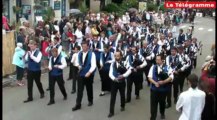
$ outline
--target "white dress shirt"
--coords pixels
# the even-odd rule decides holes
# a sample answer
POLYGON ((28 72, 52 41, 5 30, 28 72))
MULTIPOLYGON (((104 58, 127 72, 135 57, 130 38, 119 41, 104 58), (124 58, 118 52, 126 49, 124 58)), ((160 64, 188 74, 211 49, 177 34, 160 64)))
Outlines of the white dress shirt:
MULTIPOLYGON (((92 53, 91 60, 91 66, 88 72, 92 73, 96 68, 96 57, 94 53, 95 52, 90 52, 92 53)), ((86 52, 80 51, 83 52, 82 58, 82 62, 83 64, 87 55, 88 51, 86 52)), ((83 67, 79 65, 79 60, 77 57, 76 64, 75 63, 76 67, 78 65, 79 67, 83 67)), ((79 51, 78 55, 80 53, 79 51)), ((87 57, 87 59, 88 59, 88 58, 87 57)))
MULTIPOLYGON (((35 58, 34 53, 36 52, 37 48, 33 51, 29 51, 31 52, 30 58, 37 63, 39 63, 41 61, 42 57, 42 52, 41 54, 40 50, 38 54, 35 58)), ((29 54, 27 53, 25 57, 25 60, 28 61, 28 58, 29 54)))
MULTIPOLYGON (((110 51, 111 57, 112 60, 106 61, 108 63, 113 63, 115 61, 114 54, 111 52, 110 51)), ((100 66, 102 67, 103 66, 103 62, 101 58, 100 59, 100 66)), ((103 57, 106 56, 107 56, 108 53, 105 53, 103 57)))
MULTIPOLYGON (((64 57, 61 57, 61 65, 58 65, 59 70, 60 69, 63 69, 68 66, 67 65, 66 61, 64 57)), ((52 70, 52 61, 53 57, 52 56, 49 60, 49 69, 52 70)), ((54 57, 54 63, 56 61, 57 57, 54 57)))
POLYGON ((78 53, 73 53, 72 57, 71 62, 73 65, 74 66, 79 66, 76 61, 78 58, 78 53))
MULTIPOLYGON (((146 60, 145 59, 142 55, 139 54, 139 58, 142 62, 142 64, 138 66, 141 68, 144 68, 147 64, 146 60)), ((133 67, 130 65, 129 56, 130 55, 128 55, 125 62, 126 67, 128 68, 133 67)), ((135 59, 135 55, 133 55, 133 61, 135 59)))
MULTIPOLYGON (((168 67, 168 73, 167 73, 170 78, 172 78, 171 83, 174 78, 173 71, 171 67, 169 65, 168 67)), ((149 71, 148 76, 149 78, 153 78, 153 73, 154 65, 152 65, 149 71)), ((159 74, 162 70, 161 67, 162 69, 162 64, 161 66, 157 65, 158 69, 157 73, 158 72, 159 74)))
MULTIPOLYGON (((118 79, 114 77, 116 76, 113 75, 113 64, 116 64, 114 63, 116 62, 117 67, 118 68, 119 67, 119 63, 117 62, 116 61, 112 63, 110 66, 109 75, 110 78, 114 81, 116 80, 114 79, 118 79)), ((131 73, 131 69, 129 69, 123 74, 123 78, 124 76, 125 78, 129 76, 131 73)))
POLYGON ((83 37, 83 33, 79 30, 77 29, 75 32, 75 36, 77 37, 76 42, 78 42, 80 45, 82 43, 83 37))
POLYGON ((201 120, 201 115, 205 105, 205 92, 202 91, 197 88, 193 89, 194 88, 190 88, 186 91, 181 93, 176 104, 176 110, 183 113, 181 115, 179 118, 179 120, 201 120))

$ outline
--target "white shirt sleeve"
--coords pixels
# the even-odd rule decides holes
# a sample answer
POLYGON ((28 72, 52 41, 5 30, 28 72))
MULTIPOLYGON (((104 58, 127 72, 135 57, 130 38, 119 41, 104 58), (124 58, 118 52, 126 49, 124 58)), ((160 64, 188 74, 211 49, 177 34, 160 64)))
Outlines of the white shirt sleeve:
POLYGON ((170 56, 167 56, 166 59, 166 65, 169 66, 170 66, 169 59, 170 56))
POLYGON ((131 73, 131 69, 129 69, 123 74, 123 78, 124 76, 125 78, 129 76, 131 73))
POLYGON ((52 57, 50 57, 49 62, 49 66, 48 67, 51 71, 52 67, 51 62, 52 58, 51 60, 52 57))
POLYGON ((58 48, 58 56, 62 51, 62 47, 61 44, 58 48))
POLYGON ((145 61, 144 57, 140 56, 142 57, 140 57, 143 62, 140 66, 140 68, 144 68, 147 64, 146 59, 145 61))
POLYGON ((36 58, 32 53, 31 55, 30 57, 34 60, 32 61, 35 61, 37 63, 39 63, 40 62, 42 57, 42 53, 40 51, 37 56, 36 58))
POLYGON ((150 78, 154 77, 153 76, 153 66, 155 65, 152 65, 149 71, 148 76, 150 78))
POLYGON ((61 65, 58 66, 59 69, 63 69, 68 66, 67 65, 66 61, 64 57, 62 57, 61 60, 61 65))
POLYGON ((183 107, 184 98, 183 100, 183 94, 181 93, 176 104, 176 110, 179 112, 181 112, 181 108, 183 107))
POLYGON ((169 66, 168 70, 168 74, 171 79, 172 79, 171 82, 172 82, 174 78, 173 70, 169 65, 168 68, 169 66))
POLYGON ((113 75, 113 64, 115 63, 115 62, 110 65, 109 76, 111 79, 112 80, 113 80, 114 82, 115 78, 113 75))
POLYGON ((96 68, 96 57, 94 53, 92 52, 91 65, 91 67, 89 71, 91 74, 96 68))

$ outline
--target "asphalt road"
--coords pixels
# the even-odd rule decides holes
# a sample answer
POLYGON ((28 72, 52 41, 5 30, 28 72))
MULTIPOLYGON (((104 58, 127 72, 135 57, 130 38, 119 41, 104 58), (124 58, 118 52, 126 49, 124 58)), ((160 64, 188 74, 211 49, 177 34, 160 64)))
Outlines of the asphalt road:
MULTIPOLYGON (((72 112, 72 108, 76 102, 76 94, 70 94, 71 91, 72 81, 66 81, 65 84, 68 95, 68 100, 63 101, 63 97, 56 84, 55 104, 51 106, 46 106, 49 101, 49 92, 46 91, 44 99, 40 99, 39 93, 35 84, 34 85, 34 101, 29 103, 24 104, 23 102, 27 97, 27 86, 19 87, 7 87, 3 89, 3 120, 108 120, 107 116, 109 112, 110 94, 99 98, 101 87, 101 82, 97 73, 95 76, 93 85, 94 91, 94 104, 91 108, 87 106, 88 103, 87 98, 86 91, 84 91, 84 95, 82 103, 82 109, 76 112, 72 112)), ((116 100, 115 112, 115 116, 110 119, 111 120, 149 120, 150 116, 150 88, 148 88, 146 82, 144 82, 144 88, 141 92, 141 100, 136 100, 133 93, 131 103, 126 104, 125 112, 120 112, 120 97, 118 93, 116 100)), ((194 36, 198 38, 198 41, 202 41, 203 45, 203 50, 202 55, 199 55, 196 69, 191 72, 195 73, 200 75, 200 68, 202 64, 205 60, 205 57, 210 54, 211 44, 215 42, 215 22, 213 19, 205 18, 195 18, 195 27, 194 36)), ((166 110, 165 114, 166 116, 166 120, 178 120, 180 113, 176 112, 174 103, 171 108, 166 110)), ((41 78, 43 84, 43 88, 46 89, 48 85, 47 74, 43 74, 41 78)), ((64 75, 65 81, 68 76, 69 68, 64 69, 64 75)), ((190 24, 184 24, 180 26, 186 31, 189 25, 190 24)), ((185 82, 185 89, 189 88, 185 82)), ((158 120, 160 115, 158 112, 158 120)))

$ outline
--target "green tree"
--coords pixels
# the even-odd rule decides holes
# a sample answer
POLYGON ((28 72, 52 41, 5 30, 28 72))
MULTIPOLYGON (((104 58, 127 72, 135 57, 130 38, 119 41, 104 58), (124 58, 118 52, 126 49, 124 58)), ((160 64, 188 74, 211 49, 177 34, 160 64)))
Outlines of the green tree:
POLYGON ((51 20, 55 17, 55 13, 52 7, 47 7, 44 11, 43 19, 45 22, 45 24, 48 24, 50 20, 51 20))

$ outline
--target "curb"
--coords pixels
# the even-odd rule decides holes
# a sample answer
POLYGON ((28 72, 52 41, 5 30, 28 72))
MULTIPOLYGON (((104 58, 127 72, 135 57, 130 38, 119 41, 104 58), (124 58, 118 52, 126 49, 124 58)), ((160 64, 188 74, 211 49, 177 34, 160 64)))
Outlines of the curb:
MULTIPOLYGON (((2 79, 2 85, 3 89, 5 87, 13 86, 12 85, 16 80, 16 74, 12 74, 14 75, 9 75, 9 76, 2 79)), ((41 74, 48 73, 45 71, 47 70, 43 68, 42 70, 41 68, 41 74)), ((24 74, 24 78, 26 78, 27 77, 25 73, 24 74)))

